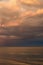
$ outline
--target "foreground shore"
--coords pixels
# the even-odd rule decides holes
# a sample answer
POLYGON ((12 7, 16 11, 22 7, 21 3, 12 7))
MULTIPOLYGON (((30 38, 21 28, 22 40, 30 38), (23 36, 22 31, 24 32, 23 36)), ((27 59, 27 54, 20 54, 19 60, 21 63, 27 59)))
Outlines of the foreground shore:
POLYGON ((0 47, 0 65, 43 65, 43 47, 0 47))

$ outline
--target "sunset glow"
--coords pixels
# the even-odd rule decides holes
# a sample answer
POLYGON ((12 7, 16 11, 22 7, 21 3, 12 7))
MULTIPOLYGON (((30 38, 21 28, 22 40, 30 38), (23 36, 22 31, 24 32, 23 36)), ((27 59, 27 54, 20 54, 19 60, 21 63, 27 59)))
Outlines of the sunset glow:
MULTIPOLYGON (((16 34, 18 36, 22 37, 23 34, 23 37, 27 35, 28 36, 29 34, 31 35, 32 33, 30 34, 29 31, 31 31, 31 27, 33 27, 34 30, 37 30, 34 27, 36 27, 37 28, 38 27, 38 30, 39 30, 40 25, 42 27, 43 26, 43 0, 5 0, 5 1, 4 0, 0 1, 0 27, 2 27, 2 29, 0 29, 0 31, 2 31, 3 30, 4 32, 2 34, 4 34, 5 31, 7 31, 6 34, 8 33, 8 29, 9 29, 9 35, 10 33, 15 35, 16 34), (8 28, 5 30, 3 28, 8 28), (24 30, 24 32, 22 30, 24 30), (19 33, 21 34, 19 35, 19 33), (25 29, 26 26, 26 29, 25 29), (28 28, 28 30, 27 29, 28 28), (10 30, 12 30, 10 31, 10 30), (12 31, 12 33, 11 32, 12 31), (13 33, 13 32, 15 32, 13 33), (17 33, 17 32, 19 32, 17 33), (25 34, 27 34, 25 35, 25 34), (28 34, 27 33, 28 33, 28 34)), ((38 33, 35 33, 37 37, 38 33)), ((43 33, 41 32, 41 34, 43 33)), ((37 32, 37 31, 36 31, 37 32)), ((39 32, 39 31, 38 31, 39 32)), ((1 33, 1 32, 0 32, 1 33)), ((39 35, 40 35, 40 34, 39 35)))

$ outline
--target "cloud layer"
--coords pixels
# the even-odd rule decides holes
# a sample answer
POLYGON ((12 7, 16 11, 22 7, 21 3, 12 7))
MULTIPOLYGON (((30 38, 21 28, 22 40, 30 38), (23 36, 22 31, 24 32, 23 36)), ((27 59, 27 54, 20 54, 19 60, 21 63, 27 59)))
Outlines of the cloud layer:
MULTIPOLYGON (((42 34, 43 36, 42 32, 43 34, 43 28, 42 30, 43 26, 43 0, 7 0, 9 1, 4 2, 6 1, 0 2, 0 28, 5 27, 3 28, 7 28, 6 31, 6 33, 9 29, 9 33, 13 35, 19 36, 23 37, 22 36, 24 37, 29 35, 33 36, 32 35, 36 36, 34 35, 38 36, 38 33, 40 37, 40 34, 42 34), (40 31, 41 29, 41 32, 40 31), (40 32, 41 33, 39 33, 39 32, 40 32), (33 33, 34 33, 34 34, 33 35, 33 33)), ((1 28, 0 32, 2 30, 3 31, 1 28)))

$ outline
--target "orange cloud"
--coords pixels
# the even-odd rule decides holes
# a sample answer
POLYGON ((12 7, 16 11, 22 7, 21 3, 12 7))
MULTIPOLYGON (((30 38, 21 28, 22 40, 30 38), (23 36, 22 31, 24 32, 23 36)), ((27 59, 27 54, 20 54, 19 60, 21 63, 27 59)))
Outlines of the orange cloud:
POLYGON ((33 5, 38 4, 39 4, 41 3, 37 0, 19 0, 23 3, 28 4, 35 4, 33 5))
POLYGON ((4 7, 8 8, 12 10, 19 10, 19 8, 17 4, 17 0, 9 0, 9 2, 0 2, 0 8, 4 7))
POLYGON ((43 14, 43 9, 39 9, 34 12, 32 11, 26 11, 21 14, 21 17, 30 16, 28 17, 40 14, 43 14))
POLYGON ((39 9, 39 11, 38 9, 36 13, 39 14, 43 14, 43 9, 39 9))
MULTIPOLYGON (((34 16, 38 14, 43 14, 43 9, 39 9, 35 11, 30 10, 32 11, 28 10, 29 11, 26 10, 19 13, 21 14, 18 15, 18 19, 15 21, 10 21, 5 23, 5 26, 18 26, 23 22, 24 18, 25 17, 30 16, 28 17, 34 16)), ((7 7, 5 8, 9 7, 8 8, 12 10, 10 11, 14 10, 13 11, 19 10, 20 11, 20 6, 18 6, 18 4, 17 0, 11 0, 7 3, 0 3, 0 8, 3 7, 7 7)), ((21 3, 30 4, 35 4, 33 5, 38 4, 40 4, 39 0, 18 0, 20 4, 21 1, 21 3)), ((4 26, 3 24, 2 26, 4 26)), ((23 8, 22 7, 22 9, 23 9, 23 8)), ((7 13, 7 12, 6 11, 6 13, 7 13)), ((14 16, 15 16, 15 15, 14 14, 14 16)), ((1 25, 0 24, 0 26, 1 26, 1 25)))
POLYGON ((43 9, 39 9, 35 12, 31 11, 26 11, 21 13, 18 19, 14 22, 12 21, 7 23, 8 26, 18 26, 22 24, 24 19, 26 18, 24 17, 30 16, 28 17, 35 16, 41 14, 43 14, 43 9))
POLYGON ((38 9, 37 11, 33 13, 33 16, 41 14, 43 14, 43 9, 38 9))
POLYGON ((18 26, 20 24, 16 21, 17 22, 10 21, 6 23, 5 22, 5 26, 18 26))

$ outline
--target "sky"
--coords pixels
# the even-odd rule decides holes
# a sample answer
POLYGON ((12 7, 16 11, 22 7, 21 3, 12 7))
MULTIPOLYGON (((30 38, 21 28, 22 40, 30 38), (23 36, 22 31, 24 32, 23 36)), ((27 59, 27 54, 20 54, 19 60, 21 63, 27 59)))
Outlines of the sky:
POLYGON ((18 39, 22 38, 26 38, 24 37, 28 38, 29 36, 29 38, 36 37, 42 37, 43 35, 43 0, 0 0, 0 36, 3 35, 5 35, 6 37, 7 34, 11 36, 9 37, 13 37, 14 35, 14 38, 20 38, 18 39))

